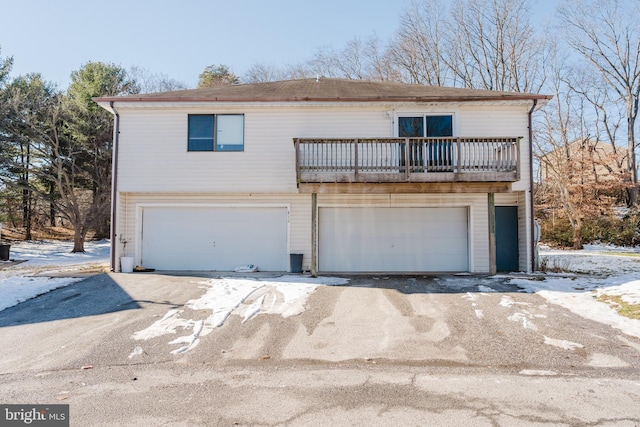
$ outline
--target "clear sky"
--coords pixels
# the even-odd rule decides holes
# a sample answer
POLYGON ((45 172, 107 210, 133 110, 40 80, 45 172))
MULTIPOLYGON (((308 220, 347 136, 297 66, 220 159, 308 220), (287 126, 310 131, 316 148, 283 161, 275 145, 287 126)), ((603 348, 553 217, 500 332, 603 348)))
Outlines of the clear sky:
MULTIPOLYGON (((0 57, 14 57, 12 77, 37 71, 64 90, 68 85, 70 73, 90 61, 113 63, 126 68, 137 66, 183 82, 192 87, 196 86, 199 74, 210 64, 227 64, 235 74, 242 76, 250 66, 258 62, 282 66, 308 60, 319 47, 328 46, 339 49, 356 36, 365 39, 375 34, 382 40, 388 40, 398 28, 401 14, 410 0, 99 0, 0 0, 0 57)), ((536 20, 554 8, 556 0, 533 0, 536 20)))

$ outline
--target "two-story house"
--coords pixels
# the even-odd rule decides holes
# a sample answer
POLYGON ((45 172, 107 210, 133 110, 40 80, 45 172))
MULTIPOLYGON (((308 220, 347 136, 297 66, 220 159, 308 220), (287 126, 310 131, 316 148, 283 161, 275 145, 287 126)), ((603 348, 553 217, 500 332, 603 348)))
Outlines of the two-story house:
POLYGON ((112 236, 112 269, 119 270, 119 256, 133 256, 137 265, 160 270, 232 271, 236 267, 254 263, 262 271, 290 271, 290 254, 303 254, 302 269, 315 273, 362 272, 408 273, 449 272, 493 273, 497 270, 532 270, 534 256, 531 178, 531 115, 549 96, 393 83, 320 78, 206 88, 134 96, 97 98, 96 102, 115 115, 112 236))

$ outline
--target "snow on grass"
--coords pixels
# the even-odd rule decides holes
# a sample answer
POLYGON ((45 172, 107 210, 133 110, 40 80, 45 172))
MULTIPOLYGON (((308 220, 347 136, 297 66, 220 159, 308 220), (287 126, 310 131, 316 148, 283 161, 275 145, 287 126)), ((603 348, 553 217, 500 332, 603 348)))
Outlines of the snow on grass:
POLYGON ((49 277, 56 274, 93 269, 105 268, 109 261, 109 241, 103 239, 102 241, 85 243, 85 253, 71 253, 73 242, 57 241, 35 241, 12 243, 10 250, 10 259, 20 261, 26 261, 16 264, 5 262, 0 262, 0 311, 55 289, 73 284, 82 279, 69 277, 63 278, 49 277))
POLYGON ((623 301, 629 304, 640 304, 640 280, 632 280, 634 281, 627 282, 617 286, 611 286, 604 289, 598 289, 597 294, 600 295, 604 294, 611 296, 620 296, 623 301))
POLYGON ((540 253, 542 259, 546 258, 549 265, 564 265, 571 272, 560 274, 542 274, 532 277, 514 278, 510 282, 530 292, 535 293, 545 298, 550 302, 562 306, 583 317, 612 326, 629 335, 640 337, 640 321, 619 315, 613 307, 599 300, 597 296, 608 295, 620 296, 626 303, 637 303, 640 298, 640 260, 637 249, 590 245, 579 251, 570 251, 552 250, 543 248, 540 253))
POLYGON ((8 308, 39 295, 44 294, 58 288, 66 286, 81 279, 60 278, 38 277, 29 277, 13 276, 15 277, 0 278, 0 294, 2 297, 0 300, 0 311, 8 308))

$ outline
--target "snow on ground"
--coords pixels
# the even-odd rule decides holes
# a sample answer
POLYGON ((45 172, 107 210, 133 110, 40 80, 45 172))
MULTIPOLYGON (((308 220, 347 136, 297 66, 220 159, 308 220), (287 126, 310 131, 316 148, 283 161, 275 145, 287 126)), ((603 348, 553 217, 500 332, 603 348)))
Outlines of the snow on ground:
POLYGON ((212 314, 206 319, 197 321, 180 317, 185 310, 173 309, 146 329, 135 333, 132 338, 136 340, 144 340, 191 329, 192 333, 177 338, 168 344, 182 345, 171 352, 174 354, 185 353, 198 345, 200 337, 208 334, 216 328, 223 325, 227 318, 233 313, 243 317, 243 323, 259 314, 278 314, 284 317, 289 317, 303 312, 308 298, 321 285, 343 285, 348 283, 348 279, 329 277, 313 278, 308 276, 286 275, 281 277, 265 279, 233 278, 212 279, 201 282, 201 287, 207 290, 200 298, 188 301, 185 307, 194 310, 209 310, 212 314))
POLYGON ((512 278, 510 282, 530 292, 536 293, 552 303, 562 306, 583 317, 609 325, 629 335, 640 337, 640 321, 621 316, 609 305, 597 299, 603 295, 620 296, 622 300, 630 304, 640 304, 640 250, 596 245, 586 245, 584 250, 576 251, 551 250, 543 247, 540 251, 540 259, 550 267, 559 267, 572 273, 555 273, 528 275, 512 278))
POLYGON ((84 270, 106 268, 109 263, 109 241, 103 239, 102 241, 85 243, 85 253, 71 253, 73 242, 55 241, 35 241, 12 243, 10 250, 10 259, 18 261, 26 261, 14 264, 0 260, 0 311, 24 301, 58 288, 63 287, 82 279, 66 277, 49 277, 63 273, 70 273, 84 270))
MULTIPOLYGON (((513 274, 484 278, 478 289, 482 293, 494 291, 490 280, 509 281, 527 292, 535 293, 586 318, 611 325, 629 335, 640 337, 640 321, 620 316, 611 306, 596 299, 602 295, 620 296, 628 304, 640 304, 640 248, 618 248, 595 245, 580 251, 564 251, 541 248, 540 255, 547 268, 558 267, 568 272, 559 273, 513 274)), ((347 279, 321 277, 316 279, 301 275, 290 275, 262 280, 251 279, 250 272, 246 278, 234 278, 212 279, 201 283, 204 295, 188 302, 184 309, 210 311, 210 316, 203 320, 194 320, 182 317, 186 310, 172 310, 148 328, 135 334, 133 338, 143 340, 168 334, 175 336, 181 331, 191 332, 172 341, 177 347, 173 352, 178 353, 190 350, 198 344, 199 338, 222 324, 233 312, 247 321, 260 313, 277 314, 287 317, 301 313, 309 296, 320 286, 346 284, 347 279)), ((78 278, 46 277, 93 269, 106 268, 109 260, 109 241, 86 242, 85 253, 72 254, 72 242, 18 242, 11 245, 11 259, 28 261, 22 263, 9 265, 0 261, 0 310, 60 287, 76 282, 78 278)), ((508 296, 504 296, 499 304, 507 306, 518 303, 508 296)), ((552 345, 570 346, 574 343, 549 341, 552 345)), ((527 318, 513 318, 512 321, 526 323, 527 318)), ((476 310, 476 317, 483 318, 482 310, 476 310)), ((465 297, 473 300, 474 295, 468 293, 465 297)))

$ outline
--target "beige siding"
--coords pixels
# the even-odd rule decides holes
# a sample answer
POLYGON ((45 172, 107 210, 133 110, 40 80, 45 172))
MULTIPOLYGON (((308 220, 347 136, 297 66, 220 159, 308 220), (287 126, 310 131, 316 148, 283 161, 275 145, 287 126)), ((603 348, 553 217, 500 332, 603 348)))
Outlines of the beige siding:
MULTIPOLYGON (((285 106, 268 107, 256 106, 215 108, 193 107, 145 109, 121 107, 118 176, 118 215, 116 227, 116 256, 133 255, 139 262, 140 246, 140 208, 145 204, 211 204, 276 205, 289 207, 289 253, 304 253, 303 268, 309 270, 311 262, 311 195, 298 193, 295 177, 295 157, 293 138, 358 138, 395 136, 394 123, 398 115, 410 113, 454 113, 454 133, 458 136, 521 136, 521 181, 513 185, 514 193, 496 195, 496 203, 520 206, 519 233, 527 237, 520 239, 520 264, 524 270, 529 270, 529 234, 530 214, 527 210, 528 150, 527 107, 443 104, 437 105, 355 107, 321 106, 292 108, 285 106), (187 152, 187 120, 188 114, 241 113, 245 115, 245 152, 187 152)), ((484 273, 489 272, 487 194, 454 194, 326 195, 322 194, 318 196, 319 206, 344 206, 348 205, 449 207, 464 206, 469 208, 469 264, 471 272, 484 273)))
POLYGON ((118 180, 119 190, 129 192, 172 192, 237 193, 253 192, 270 193, 296 192, 294 138, 357 138, 394 136, 394 118, 401 114, 450 113, 454 115, 454 133, 458 136, 521 136, 521 181, 514 184, 514 191, 524 191, 529 179, 527 112, 525 107, 432 105, 399 108, 395 110, 389 107, 365 107, 351 108, 325 107, 291 108, 277 107, 267 108, 251 107, 229 110, 183 108, 172 110, 155 109, 151 110, 121 109, 118 180), (232 113, 245 114, 245 152, 187 152, 187 114, 232 113))
POLYGON ((244 109, 245 121, 244 152, 187 152, 187 114, 230 112, 213 110, 122 110, 120 127, 118 185, 120 192, 175 192, 236 193, 253 192, 270 193, 297 192, 295 172, 295 156, 293 137, 359 137, 391 135, 391 120, 380 110, 293 109, 285 110, 276 108, 271 110, 244 109))
POLYGON ((487 106, 478 108, 470 105, 461 108, 459 120, 465 124, 460 129, 460 136, 510 136, 523 137, 520 142, 520 181, 513 183, 512 188, 513 193, 507 194, 496 194, 496 204, 518 206, 520 269, 526 271, 532 271, 531 256, 531 213, 529 209, 530 158, 530 145, 528 123, 529 106, 514 107, 500 106, 491 107, 487 106))
POLYGON ((522 192, 518 192, 518 206, 522 207, 519 211, 519 234, 526 236, 519 241, 520 263, 520 267, 522 271, 533 271, 531 259, 532 242, 531 239, 531 212, 526 208, 529 206, 528 193, 522 192))
POLYGON ((361 206, 398 207, 446 207, 467 206, 469 210, 469 228, 470 232, 469 241, 470 255, 469 264, 471 272, 484 273, 489 272, 488 244, 488 206, 486 194, 457 194, 453 195, 439 194, 400 194, 378 195, 323 195, 318 195, 318 207, 361 206))
POLYGON ((519 197, 518 193, 503 193, 495 195, 495 206, 519 206, 519 197))
POLYGON ((116 249, 117 257, 126 255, 135 257, 136 263, 139 263, 141 246, 141 218, 139 217, 142 207, 146 205, 235 205, 253 206, 270 205, 287 206, 289 210, 289 220, 288 243, 290 253, 304 253, 303 266, 307 271, 310 267, 311 241, 311 195, 280 194, 266 195, 252 195, 234 194, 224 195, 187 193, 183 194, 151 193, 121 193, 119 200, 119 209, 120 215, 116 227, 116 249))
MULTIPOLYGON (((303 268, 309 271, 311 262, 311 195, 276 194, 272 195, 229 195, 128 193, 120 195, 120 218, 117 225, 117 256, 134 255, 137 264, 140 258, 140 208, 145 205, 195 204, 222 205, 238 204, 245 205, 285 205, 289 207, 289 253, 304 253, 303 268)), ((469 264, 471 272, 484 273, 489 272, 488 247, 488 229, 487 198, 486 194, 465 195, 395 194, 389 195, 356 196, 352 195, 318 195, 318 206, 376 206, 405 207, 409 206, 440 207, 465 206, 469 208, 469 239, 470 255, 469 264)))

